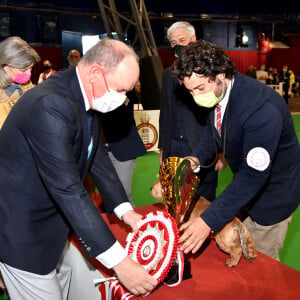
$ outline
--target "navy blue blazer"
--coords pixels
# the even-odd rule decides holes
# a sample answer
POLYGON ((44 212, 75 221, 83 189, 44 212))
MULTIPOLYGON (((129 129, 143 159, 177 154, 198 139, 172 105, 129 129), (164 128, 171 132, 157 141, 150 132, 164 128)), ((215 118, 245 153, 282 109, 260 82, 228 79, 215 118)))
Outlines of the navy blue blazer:
MULTIPOLYGON (((215 231, 219 230, 229 221, 245 206, 255 221, 264 226, 275 224, 287 218, 298 207, 300 200, 300 149, 290 112, 284 100, 276 91, 254 79, 237 72, 222 123, 221 139, 219 140, 215 127, 208 125, 203 138, 200 142, 193 154, 199 158, 202 164, 214 155, 214 142, 220 147, 234 175, 232 182, 202 215, 206 223, 215 231), (250 151, 257 147, 265 149, 270 157, 270 163, 265 165, 266 170, 258 170, 247 157, 250 151)), ((214 111, 209 118, 213 125, 214 111)))
POLYGON ((107 211, 112 212, 115 207, 121 203, 129 201, 124 190, 103 146, 100 142, 99 124, 96 115, 93 124, 93 152, 87 161, 88 138, 87 127, 87 115, 75 68, 64 71, 58 72, 43 83, 29 91, 15 104, 0 132, 0 192, 0 260, 16 268, 39 274, 47 274, 55 268, 67 239, 70 229, 74 230, 87 256, 94 257, 107 250, 116 240, 97 210, 92 203, 88 194, 84 188, 83 183, 88 170, 100 191, 107 211))

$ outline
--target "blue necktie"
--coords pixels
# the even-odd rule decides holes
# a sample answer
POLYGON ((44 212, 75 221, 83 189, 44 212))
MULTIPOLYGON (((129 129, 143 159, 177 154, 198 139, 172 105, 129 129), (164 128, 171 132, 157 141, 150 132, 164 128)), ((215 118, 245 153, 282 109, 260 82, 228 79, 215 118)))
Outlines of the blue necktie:
POLYGON ((93 115, 91 110, 90 109, 87 113, 88 127, 88 144, 89 142, 88 151, 88 159, 91 153, 93 144, 92 137, 93 121, 93 115))

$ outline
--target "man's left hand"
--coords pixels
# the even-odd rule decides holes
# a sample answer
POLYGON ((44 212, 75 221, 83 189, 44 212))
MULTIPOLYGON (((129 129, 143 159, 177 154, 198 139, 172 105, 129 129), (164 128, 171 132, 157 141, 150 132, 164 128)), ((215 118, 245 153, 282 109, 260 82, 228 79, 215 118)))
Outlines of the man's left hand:
POLYGON ((211 231, 211 229, 204 221, 201 217, 197 217, 197 218, 190 220, 182 225, 181 226, 179 230, 184 232, 181 236, 179 240, 179 243, 181 243, 181 250, 186 254, 192 251, 192 253, 196 253, 198 251, 209 235, 211 231))
POLYGON ((137 232, 138 230, 137 224, 139 220, 141 220, 143 216, 142 215, 138 213, 133 210, 129 210, 122 217, 124 222, 131 227, 134 232, 137 232))

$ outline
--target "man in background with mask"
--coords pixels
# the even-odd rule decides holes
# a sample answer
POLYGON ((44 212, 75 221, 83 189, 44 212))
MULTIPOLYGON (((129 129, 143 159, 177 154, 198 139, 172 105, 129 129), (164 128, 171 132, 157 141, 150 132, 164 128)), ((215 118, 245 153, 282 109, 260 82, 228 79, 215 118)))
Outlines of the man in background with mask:
POLYGON ((289 96, 290 78, 290 73, 288 71, 288 66, 286 65, 284 65, 281 72, 279 74, 279 81, 283 83, 283 97, 285 100, 286 104, 288 104, 289 96))
POLYGON ((258 80, 263 83, 266 84, 266 80, 268 79, 268 71, 267 73, 265 64, 262 64, 259 70, 256 71, 256 76, 257 80, 258 80))
POLYGON ((198 105, 209 108, 213 108, 203 136, 191 157, 192 168, 200 168, 213 158, 215 144, 221 150, 234 175, 232 182, 212 203, 208 209, 199 217, 182 225, 180 230, 185 232, 181 235, 182 250, 186 253, 191 251, 195 253, 201 246, 211 231, 219 231, 239 212, 245 208, 246 218, 244 222, 254 239, 257 250, 275 259, 279 259, 279 252, 283 245, 291 215, 299 205, 300 199, 300 149, 290 112, 280 95, 271 88, 260 82, 236 71, 232 62, 220 47, 206 41, 198 41, 185 48, 174 69, 177 79, 183 83, 198 105))
POLYGON ((127 91, 131 90, 139 77, 138 58, 133 50, 122 42, 108 39, 100 41, 86 53, 76 68, 58 72, 41 84, 27 92, 13 107, 0 132, 0 261, 0 269, 10 297, 15 300, 29 300, 36 299, 59 300, 64 299, 57 277, 56 267, 71 230, 75 232, 86 256, 95 258, 108 268, 112 268, 121 283, 133 294, 144 294, 154 289, 158 282, 139 265, 128 257, 124 249, 117 241, 93 204, 83 184, 87 171, 91 174, 95 184, 99 189, 107 212, 113 212, 134 230, 137 231, 137 223, 142 217, 134 211, 102 144, 99 140, 100 136, 97 111, 108 112, 120 106, 125 100, 127 91))
MULTIPOLYGON (((206 122, 209 109, 200 107, 195 104, 190 93, 186 90, 184 86, 177 83, 171 73, 171 68, 167 68, 164 72, 160 104, 159 135, 159 141, 158 146, 160 150, 160 163, 166 158, 172 156, 184 157, 191 154, 202 135, 206 122)), ((170 26, 167 32, 167 37, 175 57, 179 56, 183 48, 191 42, 196 41, 195 29, 189 22, 176 22, 170 26)), ((217 182, 217 173, 212 165, 212 167, 201 170, 200 177, 201 183, 196 193, 212 201, 215 197, 217 182)))

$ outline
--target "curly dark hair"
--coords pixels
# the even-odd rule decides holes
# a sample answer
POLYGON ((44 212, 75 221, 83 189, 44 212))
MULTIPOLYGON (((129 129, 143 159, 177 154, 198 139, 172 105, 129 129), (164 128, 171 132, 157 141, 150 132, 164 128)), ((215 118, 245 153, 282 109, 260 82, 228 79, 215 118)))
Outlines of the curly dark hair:
POLYGON ((177 61, 174 63, 172 71, 174 76, 177 80, 182 81, 186 77, 190 77, 194 73, 200 74, 210 78, 211 80, 215 80, 217 75, 220 73, 225 73, 225 78, 231 79, 236 71, 234 64, 226 54, 222 48, 214 44, 204 40, 199 40, 191 43, 183 49, 181 54, 177 61))

